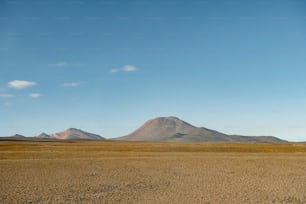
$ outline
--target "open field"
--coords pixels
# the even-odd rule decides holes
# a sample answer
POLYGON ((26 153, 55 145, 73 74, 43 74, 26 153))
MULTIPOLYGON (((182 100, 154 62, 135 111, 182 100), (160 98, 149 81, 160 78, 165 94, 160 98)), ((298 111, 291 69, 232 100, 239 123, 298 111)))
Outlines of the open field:
POLYGON ((63 141, 41 142, 33 141, 0 141, 0 203, 155 203, 201 203, 205 204, 222 203, 306 203, 306 144, 211 144, 203 143, 197 144, 120 142, 106 141, 102 142, 86 141, 63 141))

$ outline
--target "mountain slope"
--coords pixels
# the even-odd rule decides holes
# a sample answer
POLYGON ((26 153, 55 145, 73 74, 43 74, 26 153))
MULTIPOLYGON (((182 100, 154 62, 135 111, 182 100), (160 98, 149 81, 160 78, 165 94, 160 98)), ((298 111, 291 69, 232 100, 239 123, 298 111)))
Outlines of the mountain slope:
POLYGON ((104 140, 106 139, 98 135, 86 132, 79 129, 71 128, 70 128, 66 130, 65 131, 48 135, 44 133, 41 134, 40 137, 48 138, 63 139, 82 139, 99 140, 104 140))
POLYGON ((116 138, 116 140, 139 141, 157 141, 180 142, 286 142, 274 137, 269 137, 265 136, 259 137, 250 136, 228 135, 209 129, 196 127, 176 117, 160 117, 148 121, 143 125, 139 128, 130 134, 122 137, 116 138))

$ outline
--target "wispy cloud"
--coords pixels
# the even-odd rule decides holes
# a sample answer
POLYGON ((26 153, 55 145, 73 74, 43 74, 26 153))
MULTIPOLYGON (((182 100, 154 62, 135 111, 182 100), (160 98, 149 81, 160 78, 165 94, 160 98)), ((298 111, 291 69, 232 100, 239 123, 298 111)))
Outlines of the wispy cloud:
POLYGON ((109 71, 112 73, 120 72, 119 71, 119 69, 113 68, 109 71))
POLYGON ((42 96, 41 94, 37 93, 31 93, 28 95, 32 98, 38 98, 42 96))
POLYGON ((60 85, 63 87, 77 87, 81 85, 81 83, 79 82, 66 82, 60 85))
POLYGON ((137 70, 136 66, 132 65, 126 65, 120 68, 114 68, 110 70, 111 73, 124 72, 133 72, 137 71, 137 70))
POLYGON ((63 68, 79 67, 87 66, 88 65, 80 62, 72 62, 62 61, 58 61, 58 62, 43 64, 41 65, 46 66, 53 68, 58 68, 56 69, 63 68))
POLYGON ((57 67, 63 67, 68 65, 68 63, 66 61, 62 61, 57 63, 54 65, 57 67))
POLYGON ((11 98, 15 96, 12 94, 0 94, 0 98, 11 98))
POLYGON ((125 65, 122 69, 123 71, 128 72, 133 72, 137 70, 137 68, 135 66, 131 65, 125 65))
POLYGON ((37 83, 32 81, 17 80, 13 80, 13 81, 8 82, 8 87, 10 88, 19 89, 23 89, 33 86, 37 85, 37 83))

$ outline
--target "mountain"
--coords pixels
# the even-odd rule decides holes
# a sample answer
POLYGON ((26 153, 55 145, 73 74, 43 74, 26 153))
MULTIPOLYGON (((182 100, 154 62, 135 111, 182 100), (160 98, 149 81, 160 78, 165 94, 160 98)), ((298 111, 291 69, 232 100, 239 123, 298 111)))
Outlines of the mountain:
POLYGON ((0 141, 19 141, 26 140, 27 137, 24 136, 19 134, 14 134, 16 135, 8 136, 2 136, 0 137, 0 141))
POLYGON ((18 134, 16 134, 10 137, 17 138, 24 138, 25 136, 18 134))
POLYGON ((79 129, 71 128, 70 128, 66 130, 65 131, 48 135, 44 133, 40 134, 38 137, 48 138, 63 139, 81 139, 98 140, 104 140, 106 139, 98 135, 86 132, 79 129))
POLYGON ((140 128, 139 128, 130 134, 126 136, 115 138, 116 140, 137 141, 154 141, 161 142, 159 141, 174 142, 274 142, 272 143, 287 142, 278 138, 270 136, 249 136, 229 135, 209 129, 202 127, 196 127, 176 117, 160 117, 146 121, 140 128))
POLYGON ((44 133, 42 133, 36 137, 40 138, 49 138, 51 137, 47 134, 43 132, 44 133))

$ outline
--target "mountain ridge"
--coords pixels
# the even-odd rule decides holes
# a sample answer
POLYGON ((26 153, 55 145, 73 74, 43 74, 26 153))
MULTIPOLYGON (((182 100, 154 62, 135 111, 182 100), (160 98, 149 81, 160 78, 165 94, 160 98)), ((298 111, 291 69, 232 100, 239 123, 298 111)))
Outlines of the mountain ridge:
POLYGON ((147 121, 141 126, 131 133, 125 136, 114 138, 115 140, 138 141, 163 142, 267 142, 278 143, 287 142, 276 137, 270 136, 252 136, 230 135, 219 132, 215 130, 210 129, 203 127, 197 127, 176 117, 170 116, 168 117, 158 117, 147 121))
MULTIPOLYGON (((168 117, 159 117, 152 119, 147 120, 145 123, 131 133, 125 136, 107 139, 108 140, 129 141, 165 142, 227 142, 241 142, 282 143, 289 142, 273 136, 253 136, 231 135, 222 133, 215 130, 204 127, 197 127, 189 123, 178 118, 179 117, 170 116, 168 117)), ((105 138, 99 135, 83 131, 83 130, 75 128, 69 128, 61 132, 54 133, 52 134, 42 133, 37 136, 33 137, 26 137, 17 134, 13 136, 9 137, 3 137, 1 138, 25 139, 30 138, 44 140, 76 140, 80 139, 89 140, 107 140, 105 138)))
POLYGON ((80 129, 74 128, 69 128, 66 130, 61 132, 50 134, 42 133, 36 137, 40 138, 44 138, 61 139, 81 139, 98 140, 106 140, 102 136, 84 131, 80 129))

